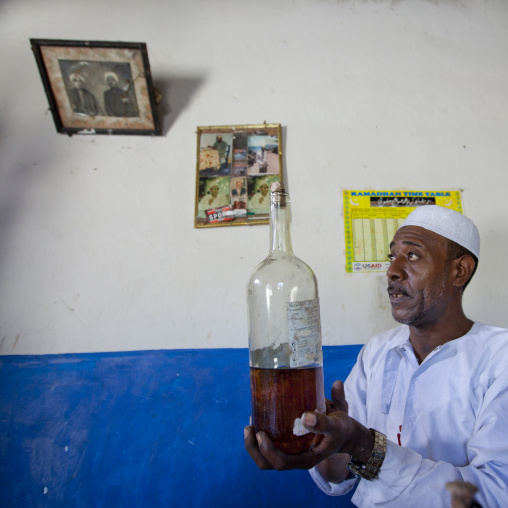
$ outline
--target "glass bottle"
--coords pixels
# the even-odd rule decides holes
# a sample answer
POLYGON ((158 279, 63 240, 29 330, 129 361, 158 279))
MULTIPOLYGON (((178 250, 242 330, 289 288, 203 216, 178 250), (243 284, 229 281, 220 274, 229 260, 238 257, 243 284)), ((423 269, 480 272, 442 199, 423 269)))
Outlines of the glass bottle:
POLYGON ((263 430, 271 437, 277 447, 287 453, 296 453, 314 447, 322 437, 304 430, 300 417, 304 411, 316 411, 325 413, 320 315, 317 282, 315 275, 310 267, 294 255, 291 245, 289 211, 289 196, 279 182, 272 184, 270 196, 270 231, 271 245, 269 255, 255 269, 247 285, 247 297, 249 332, 249 346, 252 422, 256 432, 263 430))

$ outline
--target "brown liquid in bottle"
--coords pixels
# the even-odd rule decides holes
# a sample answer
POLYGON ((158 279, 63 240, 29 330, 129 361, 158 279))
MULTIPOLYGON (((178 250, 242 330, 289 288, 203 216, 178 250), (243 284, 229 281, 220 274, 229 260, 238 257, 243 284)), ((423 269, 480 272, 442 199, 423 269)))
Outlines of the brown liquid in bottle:
POLYGON ((313 448, 321 441, 322 435, 311 433, 300 436, 294 435, 293 431, 295 419, 300 417, 306 411, 316 411, 325 413, 325 407, 323 372, 323 367, 266 369, 251 367, 250 374, 252 413, 252 423, 256 432, 262 430, 268 434, 279 449, 286 453, 296 453, 313 448))

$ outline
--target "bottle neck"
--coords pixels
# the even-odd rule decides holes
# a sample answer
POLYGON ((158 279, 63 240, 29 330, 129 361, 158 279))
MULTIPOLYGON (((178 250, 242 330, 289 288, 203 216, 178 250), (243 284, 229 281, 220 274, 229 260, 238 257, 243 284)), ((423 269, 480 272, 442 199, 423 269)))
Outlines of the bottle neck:
POLYGON ((285 253, 291 256, 294 256, 291 243, 290 228, 290 218, 289 195, 285 192, 276 191, 270 194, 270 230, 271 246, 270 253, 285 253))

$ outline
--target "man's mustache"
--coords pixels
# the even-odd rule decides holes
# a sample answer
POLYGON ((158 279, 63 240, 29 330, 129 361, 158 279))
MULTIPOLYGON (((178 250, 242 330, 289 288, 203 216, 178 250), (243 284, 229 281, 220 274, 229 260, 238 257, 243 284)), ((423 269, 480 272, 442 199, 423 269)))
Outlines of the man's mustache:
POLYGON ((410 296, 408 292, 400 285, 394 283, 390 283, 388 286, 387 290, 390 295, 395 294, 397 294, 405 296, 410 296))

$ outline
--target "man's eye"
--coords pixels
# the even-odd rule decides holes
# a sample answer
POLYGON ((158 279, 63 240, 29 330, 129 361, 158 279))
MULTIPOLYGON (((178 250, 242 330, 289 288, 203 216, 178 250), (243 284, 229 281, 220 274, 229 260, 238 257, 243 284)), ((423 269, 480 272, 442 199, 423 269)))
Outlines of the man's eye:
POLYGON ((388 258, 389 262, 392 262, 395 258, 395 256, 394 255, 390 253, 389 255, 388 253, 388 258))
POLYGON ((415 260, 419 259, 419 256, 417 254, 410 252, 408 255, 408 259, 411 260, 415 260))

